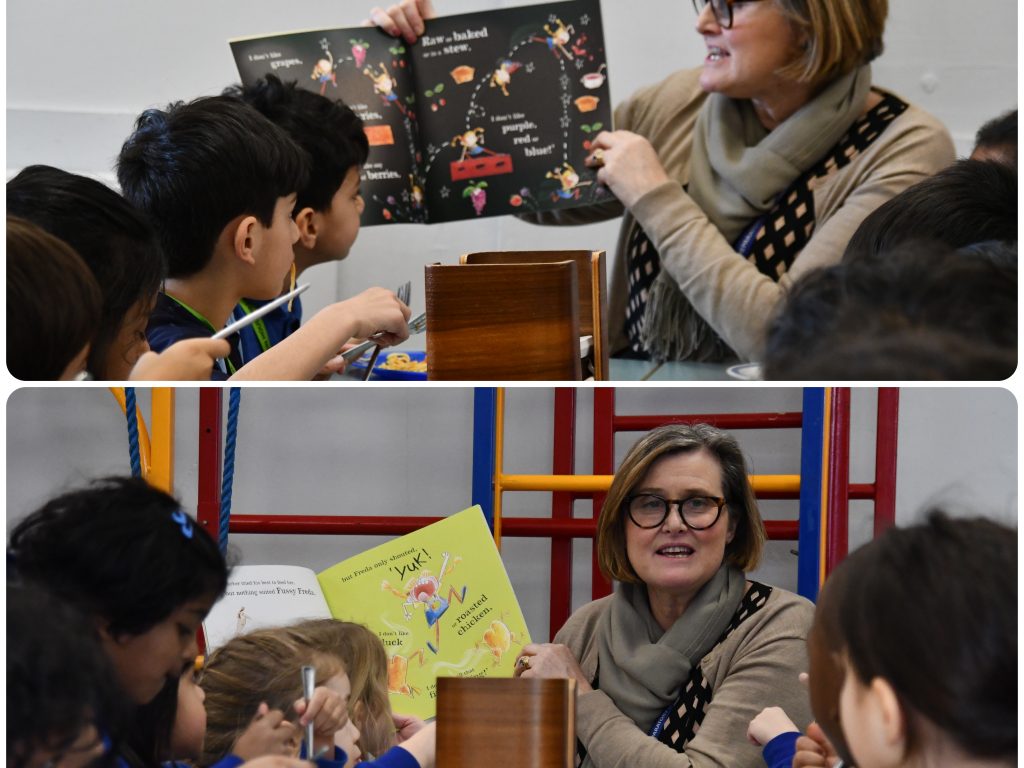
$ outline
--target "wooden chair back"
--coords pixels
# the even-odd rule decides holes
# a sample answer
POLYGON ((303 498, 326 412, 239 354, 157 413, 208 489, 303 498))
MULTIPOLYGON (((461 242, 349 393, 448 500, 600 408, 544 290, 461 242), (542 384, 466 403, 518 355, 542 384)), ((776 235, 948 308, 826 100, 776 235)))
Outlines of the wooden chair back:
POLYGON ((571 250, 535 250, 531 251, 495 251, 468 253, 460 256, 460 264, 474 264, 549 263, 569 260, 576 264, 578 281, 580 324, 581 335, 593 335, 594 380, 609 380, 609 370, 606 264, 605 251, 571 250))
POLYGON ((489 762, 508 768, 573 768, 576 750, 575 719, 576 681, 568 679, 512 678, 442 678, 437 679, 437 768, 476 768, 489 762))
POLYGON ((577 270, 571 261, 547 264, 511 264, 427 265, 425 269, 428 379, 433 380, 581 380, 577 270))

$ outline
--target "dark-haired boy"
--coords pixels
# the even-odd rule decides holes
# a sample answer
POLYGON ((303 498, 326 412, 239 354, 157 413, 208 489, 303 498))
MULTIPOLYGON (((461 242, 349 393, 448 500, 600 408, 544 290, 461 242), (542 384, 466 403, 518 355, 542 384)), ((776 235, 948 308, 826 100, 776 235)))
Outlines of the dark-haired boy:
MULTIPOLYGON (((306 185, 308 156, 282 130, 240 100, 219 95, 171 105, 165 110, 149 109, 138 118, 135 131, 124 144, 118 160, 118 178, 125 196, 153 218, 168 262, 168 276, 146 330, 151 347, 159 351, 181 339, 212 335, 226 324, 233 310, 244 297, 265 301, 277 297, 294 261, 292 246, 300 235, 292 216, 297 190, 306 185)), ((349 338, 382 332, 381 344, 395 343, 407 337, 408 308, 389 290, 374 287, 351 299, 328 306, 287 339, 254 358, 247 358, 235 339, 223 370, 215 370, 213 378, 294 380, 311 379, 349 338)))
POLYGON ((123 197, 99 181, 49 166, 28 166, 6 184, 6 212, 29 221, 72 247, 87 265, 98 284, 103 298, 100 316, 89 350, 86 369, 94 378, 106 380, 178 380, 208 377, 216 359, 227 351, 227 345, 217 340, 197 339, 158 355, 148 352, 145 330, 164 272, 164 262, 158 238, 149 220, 123 197))
MULTIPOLYGON (((230 87, 224 91, 224 95, 240 99, 253 107, 288 134, 308 155, 311 160, 307 182, 299 189, 293 217, 300 234, 294 246, 296 274, 314 265, 346 258, 358 234, 364 202, 360 192, 360 171, 369 154, 369 144, 360 118, 344 103, 298 87, 295 82, 284 83, 273 74, 251 85, 230 87)), ((280 307, 240 332, 243 353, 251 358, 278 343, 300 327, 302 316, 301 302, 297 298, 291 307, 280 307)), ((234 312, 235 317, 241 317, 263 303, 245 299, 234 312)))

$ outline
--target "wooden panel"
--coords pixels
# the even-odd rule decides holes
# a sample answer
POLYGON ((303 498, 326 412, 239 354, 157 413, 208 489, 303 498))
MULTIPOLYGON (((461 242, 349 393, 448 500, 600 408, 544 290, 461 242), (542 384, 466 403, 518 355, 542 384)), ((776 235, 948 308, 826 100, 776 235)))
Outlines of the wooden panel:
POLYGON ((575 680, 562 679, 482 678, 439 678, 437 701, 437 768, 477 768, 490 762, 508 768, 573 768, 575 757, 575 680))
POLYGON ((425 281, 426 290, 428 378, 434 380, 580 380, 577 272, 574 264, 568 261, 551 264, 472 265, 427 265, 425 281))
POLYGON ((533 251, 503 251, 465 253, 460 259, 461 264, 549 263, 570 260, 577 265, 580 329, 582 335, 592 335, 594 339, 594 364, 596 380, 607 380, 609 376, 606 264, 605 251, 571 250, 537 250, 533 251))

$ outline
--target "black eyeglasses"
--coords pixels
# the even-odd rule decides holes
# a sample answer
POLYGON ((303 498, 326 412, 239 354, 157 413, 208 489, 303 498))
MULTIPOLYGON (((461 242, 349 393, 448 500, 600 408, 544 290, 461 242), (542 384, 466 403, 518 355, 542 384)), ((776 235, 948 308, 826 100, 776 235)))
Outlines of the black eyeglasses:
POLYGON ((676 500, 668 499, 652 494, 638 494, 627 498, 624 503, 624 509, 634 524, 641 528, 647 529, 659 527, 667 518, 674 503, 685 525, 692 530, 704 530, 714 526, 727 502, 723 497, 695 496, 676 500))
POLYGON ((733 6, 747 2, 754 2, 758 0, 693 0, 693 4, 696 12, 699 16, 705 7, 710 3, 714 15, 717 22, 720 27, 727 29, 731 28, 733 23, 733 6))

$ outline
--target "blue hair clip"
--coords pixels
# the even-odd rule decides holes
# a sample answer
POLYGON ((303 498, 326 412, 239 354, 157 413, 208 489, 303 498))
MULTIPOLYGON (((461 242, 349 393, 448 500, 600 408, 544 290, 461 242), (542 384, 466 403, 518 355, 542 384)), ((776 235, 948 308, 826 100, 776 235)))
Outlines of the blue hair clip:
POLYGON ((176 510, 171 516, 173 521, 179 525, 182 534, 185 538, 190 539, 192 538, 194 530, 191 518, 182 510, 176 510))

